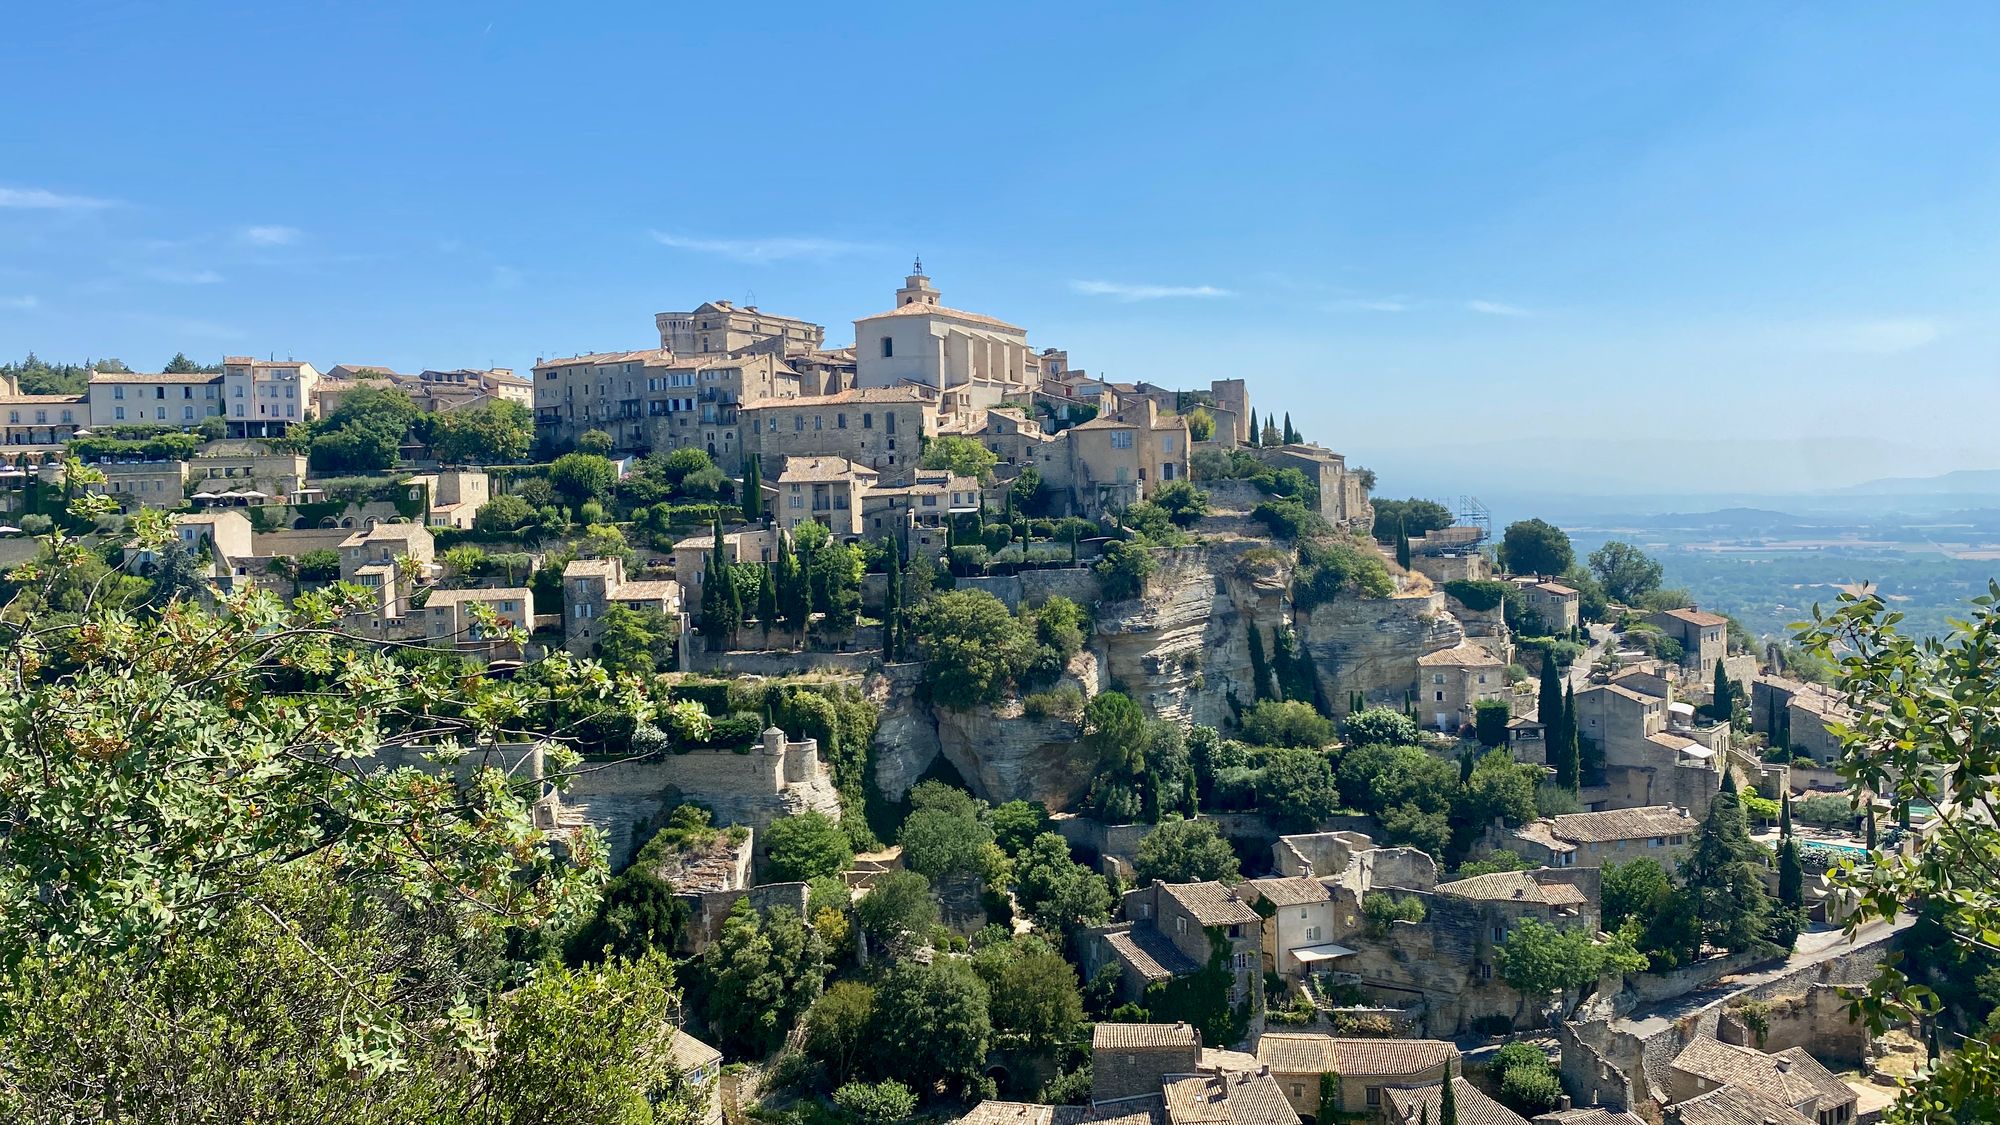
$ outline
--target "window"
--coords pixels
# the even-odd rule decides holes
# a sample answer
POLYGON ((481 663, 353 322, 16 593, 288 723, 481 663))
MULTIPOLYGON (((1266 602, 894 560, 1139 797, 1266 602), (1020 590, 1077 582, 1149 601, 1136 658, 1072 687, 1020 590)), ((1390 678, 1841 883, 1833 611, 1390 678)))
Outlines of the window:
POLYGON ((1434 702, 1443 702, 1445 699, 1445 692, 1439 691, 1434 692, 1434 702))
POLYGON ((794 433, 803 432, 804 428, 804 415, 794 415, 794 433))
POLYGON ((1365 1102, 1368 1107, 1377 1109, 1381 1104, 1382 1087, 1377 1086, 1368 1086, 1366 1090, 1365 1102))
POLYGON ((1303 1084, 1295 1082, 1290 1085, 1290 1094, 1293 1099, 1298 1099, 1303 1097, 1303 1084))
POLYGON ((847 429, 847 417, 844 412, 836 414, 836 429, 847 429))
POLYGON ((63 409, 60 414, 61 421, 66 424, 73 422, 73 411, 69 409, 63 409))
POLYGON ((167 415, 166 407, 156 407, 156 420, 165 420, 167 415))
POLYGON ((114 419, 121 421, 125 419, 125 408, 121 406, 114 409, 114 419))
POLYGON ((889 336, 883 336, 880 341, 881 347, 881 356, 884 358, 890 358, 894 356, 893 345, 893 338, 889 336))
POLYGON ((790 497, 790 507, 794 509, 801 509, 803 506, 803 496, 795 494, 790 497))
POLYGON ((1648 845, 1649 848, 1660 848, 1666 845, 1663 837, 1654 837, 1649 840, 1648 845))
POLYGON ((164 386, 159 386, 155 388, 156 392, 156 400, 160 400, 166 398, 164 386))
POLYGON ((872 429, 872 412, 863 412, 862 417, 861 428, 866 429, 872 429))
POLYGON ((819 415, 814 415, 813 420, 813 430, 818 431, 823 429, 823 416, 819 415))
POLYGON ((1169 434, 1162 437, 1161 448, 1164 453, 1173 453, 1176 449, 1176 439, 1174 435, 1169 434))
POLYGON ((122 386, 115 386, 113 389, 113 396, 114 400, 123 400, 125 397, 125 388, 122 386))
POLYGON ((1187 932, 1187 918, 1178 916, 1175 920, 1176 933, 1184 936, 1187 932))
POLYGON ((1131 449, 1133 444, 1133 433, 1128 430, 1121 430, 1110 433, 1110 447, 1118 449, 1131 449))
POLYGON ((1305 935, 1306 940, 1310 942, 1316 942, 1320 940, 1321 934, 1321 927, 1315 926, 1311 926, 1306 928, 1305 935))

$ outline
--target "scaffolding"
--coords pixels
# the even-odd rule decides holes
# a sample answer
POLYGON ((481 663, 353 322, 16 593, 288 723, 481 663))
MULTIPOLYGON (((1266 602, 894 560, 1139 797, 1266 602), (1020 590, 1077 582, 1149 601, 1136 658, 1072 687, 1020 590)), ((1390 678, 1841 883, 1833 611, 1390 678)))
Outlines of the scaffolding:
POLYGON ((1489 541, 1492 537, 1492 517, 1489 509, 1476 497, 1461 494, 1458 499, 1455 515, 1455 526, 1477 528, 1477 535, 1470 545, 1475 545, 1489 541))

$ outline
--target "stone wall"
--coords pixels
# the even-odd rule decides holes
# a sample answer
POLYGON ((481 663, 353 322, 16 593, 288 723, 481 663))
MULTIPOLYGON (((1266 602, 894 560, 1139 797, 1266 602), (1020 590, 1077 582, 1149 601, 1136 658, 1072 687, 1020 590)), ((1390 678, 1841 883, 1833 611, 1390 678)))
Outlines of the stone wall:
POLYGON ((1762 1041, 1749 1025, 1739 1004, 1724 1009, 1716 1034, 1724 1042, 1747 1045, 1772 1053, 1799 1046, 1834 1069, 1860 1066, 1867 1055, 1870 1038, 1865 1025, 1849 1018, 1849 1001, 1841 985, 1813 983, 1803 993, 1752 1001, 1762 1005, 1766 1030, 1762 1041))
POLYGON ((851 652, 825 652, 808 649, 736 650, 710 653, 698 642, 691 645, 688 656, 689 670, 722 675, 743 675, 780 676, 820 673, 836 675, 859 675, 881 664, 880 627, 856 629, 851 652))
POLYGON ((958 579, 956 588, 982 590, 1001 600, 1012 611, 1018 613, 1022 604, 1038 605, 1051 596, 1060 595, 1087 607, 1100 598, 1100 584, 1094 572, 1086 566, 1026 570, 1016 575, 1000 575, 958 579))
POLYGON ((1343 598, 1315 607, 1301 618, 1302 638, 1313 656, 1327 699, 1343 711, 1351 693, 1361 691, 1369 704, 1403 709, 1407 692, 1417 687, 1417 658, 1427 653, 1457 646, 1466 636, 1462 625, 1445 608, 1442 592, 1380 599, 1343 598))

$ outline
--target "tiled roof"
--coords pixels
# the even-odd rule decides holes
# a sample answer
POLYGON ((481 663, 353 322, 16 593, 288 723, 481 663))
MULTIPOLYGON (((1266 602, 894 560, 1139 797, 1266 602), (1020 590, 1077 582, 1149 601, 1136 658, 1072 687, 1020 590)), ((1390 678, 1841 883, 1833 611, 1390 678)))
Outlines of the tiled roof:
POLYGON ((1258 1040, 1257 1056, 1276 1072, 1294 1074, 1337 1072, 1344 1075, 1363 1075, 1379 1077, 1413 1077, 1459 1056, 1456 1046, 1446 1040, 1349 1038, 1312 1034, 1266 1034, 1258 1040))
POLYGON ((875 470, 837 456, 816 456, 812 457, 787 457, 782 470, 775 480, 782 483, 833 482, 880 475, 875 470))
POLYGON ((1157 930, 1148 926, 1106 935, 1105 941, 1119 959, 1148 981, 1163 980, 1200 971, 1201 966, 1182 952, 1157 930))
POLYGON ((1052 1117, 1057 1107, 1031 1103, 990 1100, 982 1100, 957 1121, 957 1125, 1052 1125, 1052 1117))
POLYGON ((1619 683, 1610 684, 1596 685, 1585 689, 1585 692, 1597 691, 1606 692, 1637 702, 1644 704, 1659 702, 1659 697, 1644 693, 1619 683))
POLYGON ((361 539, 413 539, 418 537, 420 533, 428 535, 430 530, 423 525, 412 523, 380 523, 361 534, 361 539))
POLYGON ((1727 618, 1721 615, 1698 610, 1683 608, 1663 611, 1661 615, 1673 618, 1698 627, 1708 627, 1727 625, 1727 618))
POLYGON ((471 588, 473 589, 432 590, 426 602, 426 607, 436 607, 475 602, 510 600, 525 600, 532 594, 528 588, 471 588))
POLYGON ((1800 1114, 1795 1110, 1757 1092, 1738 1086, 1725 1086, 1670 1107, 1680 1125, 1816 1125, 1815 1120, 1800 1114))
POLYGON ((1538 820, 1522 825, 1513 832, 1513 837, 1534 843, 1554 852, 1570 852, 1575 850, 1575 845, 1571 842, 1557 838, 1553 831, 1553 827, 1548 821, 1538 820))
POLYGON ((1417 660, 1418 665, 1424 667, 1499 667, 1503 664, 1489 650, 1469 642, 1461 642, 1457 646, 1422 655, 1417 660))
POLYGON ((1648 806, 1638 808, 1559 815, 1552 818, 1551 832, 1560 839, 1583 843, 1598 843, 1690 833, 1697 827, 1694 819, 1669 806, 1648 806))
POLYGON ((1725 1085, 1738 1085, 1759 1091, 1790 1105, 1802 1105, 1817 1100, 1814 1110, 1830 1108, 1856 1099, 1854 1092, 1803 1049, 1796 1047, 1770 1054, 1748 1047, 1726 1044, 1707 1036, 1700 1036, 1691 1041, 1673 1061, 1673 1068, 1725 1085))
POLYGON ((1110 1050, 1173 1047, 1190 1047, 1199 1045, 1199 1034, 1193 1026, 1184 1022, 1172 1023, 1126 1023, 1099 1022, 1093 1028, 1092 1050, 1110 1050))
POLYGON ((162 373, 108 372, 92 371, 89 377, 90 384, 149 384, 162 383, 185 384, 204 384, 221 381, 223 377, 219 372, 211 374, 193 373, 162 373))
POLYGON ((673 1060, 683 1072, 695 1070, 703 1066, 712 1065, 721 1061, 722 1055, 718 1049, 677 1029, 674 1033, 670 1048, 673 1060))
POLYGON ((1262 919, 1236 891, 1220 882, 1209 881, 1183 884, 1162 884, 1162 892, 1172 899, 1204 926, 1211 926, 1261 923, 1262 919))
POLYGON ((1435 893, 1482 901, 1523 901, 1555 906, 1583 905, 1588 899, 1574 886, 1565 882, 1540 883, 1529 872, 1495 872, 1435 885, 1435 893))
POLYGON ((993 317, 922 302, 911 302, 884 312, 861 318, 858 323, 890 317, 936 314, 959 320, 1001 328, 1025 334, 1025 329, 993 317))
POLYGON ((1307 903, 1328 901, 1332 896, 1328 887, 1314 879, 1302 877, 1288 877, 1251 880, 1246 885, 1277 907, 1302 905, 1307 903))
POLYGON ((607 600, 615 602, 655 602, 672 600, 676 595, 677 583, 672 580, 642 580, 626 582, 609 592, 607 600))
POLYGON ((1645 1125, 1643 1119, 1631 1113, 1609 1109, 1601 1106, 1592 1106, 1542 1113, 1533 1119, 1534 1125, 1645 1125))
POLYGON ((1559 596, 1572 597, 1580 596, 1578 591, 1573 588, 1554 582, 1542 582, 1534 584, 1534 588, 1559 596))
POLYGON ((613 573, 616 562, 610 559, 576 559, 571 561, 564 567, 563 578, 577 577, 608 576, 613 573))
POLYGON ((1167 1118, 1172 1125, 1299 1125, 1299 1118, 1270 1074, 1224 1072, 1217 1075, 1179 1076, 1163 1082, 1167 1118))
MULTIPOLYGON (((1458 1125, 1531 1125, 1527 1120, 1489 1097, 1463 1077, 1455 1077, 1452 1081, 1458 1125)), ((1418 1125, 1420 1121, 1442 1122, 1442 1083, 1412 1088, 1390 1088, 1384 1091, 1395 1119, 1402 1125, 1418 1125)))
POLYGON ((574 356, 539 360, 535 365, 535 370, 583 365, 597 365, 637 361, 670 362, 673 358, 673 354, 665 349, 645 349, 641 350, 586 354, 574 356))
POLYGON ((1647 741, 1664 748, 1678 751, 1701 745, 1695 740, 1688 737, 1670 732, 1660 732, 1647 736, 1647 741))

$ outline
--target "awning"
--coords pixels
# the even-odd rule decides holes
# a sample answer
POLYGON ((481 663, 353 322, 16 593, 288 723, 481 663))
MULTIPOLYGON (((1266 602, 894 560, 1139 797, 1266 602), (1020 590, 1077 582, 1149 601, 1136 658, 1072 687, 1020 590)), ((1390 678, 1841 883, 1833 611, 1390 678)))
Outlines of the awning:
POLYGON ((1300 948, 1291 951, 1293 957, 1300 962, 1308 964, 1321 961, 1326 961, 1354 955, 1357 951, 1344 946, 1329 943, 1320 945, 1300 948))

